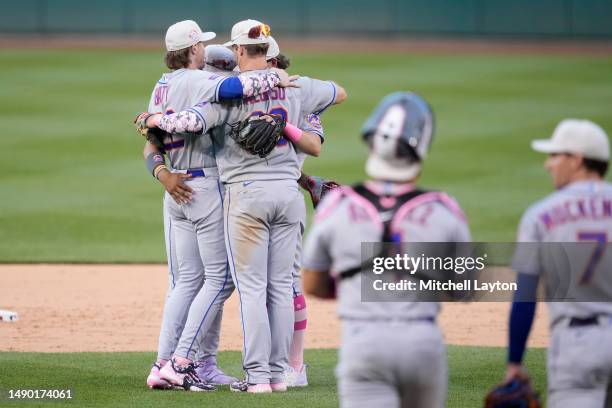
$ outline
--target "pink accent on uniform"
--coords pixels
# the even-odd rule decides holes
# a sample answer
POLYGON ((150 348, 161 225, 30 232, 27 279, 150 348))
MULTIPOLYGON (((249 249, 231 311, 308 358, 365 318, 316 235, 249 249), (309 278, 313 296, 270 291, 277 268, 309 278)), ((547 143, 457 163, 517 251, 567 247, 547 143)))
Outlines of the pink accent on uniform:
POLYGON ((307 314, 306 301, 304 295, 300 295, 293 298, 294 307, 294 330, 289 352, 288 360, 291 367, 297 370, 300 370, 303 364, 304 358, 305 336, 305 332, 307 325, 307 314))
POLYGON ((295 143, 299 141, 302 137, 303 135, 303 131, 297 127, 291 124, 287 123, 284 129, 284 135, 290 140, 295 143))
POLYGON ((392 207, 397 203, 397 199, 394 197, 390 197, 386 196, 380 198, 380 203, 383 207, 387 208, 391 208, 392 207))
POLYGON ((349 187, 344 187, 344 193, 352 200, 358 204, 363 208, 369 216, 372 221, 374 221, 377 226, 381 231, 384 229, 384 225, 378 211, 371 202, 364 198, 349 187))
POLYGON ((428 192, 430 193, 425 193, 409 201, 399 208, 394 217, 391 226, 391 232, 400 232, 400 225, 399 225, 412 210, 421 205, 434 202, 440 202, 462 220, 466 220, 464 213, 454 200, 450 198, 447 194, 438 192, 428 192))
POLYGON ((294 307, 294 311, 298 311, 306 308, 306 301, 304 296, 302 295, 300 295, 293 298, 294 307))
POLYGON ((314 222, 319 222, 323 220, 329 216, 333 211, 339 203, 344 195, 344 187, 341 186, 329 192, 325 198, 320 204, 314 216, 314 222))
POLYGON ((294 330, 297 331, 302 331, 306 329, 307 325, 307 320, 301 320, 303 321, 295 322, 294 325, 294 330))

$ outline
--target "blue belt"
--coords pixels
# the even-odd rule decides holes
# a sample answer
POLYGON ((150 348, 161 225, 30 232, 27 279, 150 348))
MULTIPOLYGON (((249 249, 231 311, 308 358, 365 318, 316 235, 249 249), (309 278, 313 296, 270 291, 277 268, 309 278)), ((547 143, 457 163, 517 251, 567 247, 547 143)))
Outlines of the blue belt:
POLYGON ((186 174, 190 175, 193 178, 200 177, 204 177, 206 176, 203 169, 190 169, 188 170, 187 170, 186 174))

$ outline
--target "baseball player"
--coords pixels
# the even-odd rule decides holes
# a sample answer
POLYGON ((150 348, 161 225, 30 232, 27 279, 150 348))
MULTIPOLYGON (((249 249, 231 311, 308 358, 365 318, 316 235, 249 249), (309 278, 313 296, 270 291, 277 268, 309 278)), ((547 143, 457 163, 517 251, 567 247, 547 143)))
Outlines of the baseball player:
POLYGON ((446 351, 441 332, 435 322, 439 309, 438 302, 361 302, 361 274, 366 271, 361 265, 361 243, 366 242, 388 242, 399 233, 406 242, 465 242, 470 240, 470 232, 464 215, 455 200, 444 193, 420 190, 415 185, 433 136, 433 113, 425 100, 413 93, 397 92, 384 98, 364 125, 362 135, 371 148, 365 171, 373 179, 353 187, 342 186, 330 192, 317 208, 314 223, 305 244, 304 255, 304 288, 307 293, 324 298, 332 296, 336 286, 338 299, 338 313, 342 322, 342 341, 336 373, 341 407, 444 407, 447 384, 446 351))
MULTIPOLYGON (((226 242, 232 275, 239 295, 244 342, 243 361, 247 379, 231 385, 232 391, 259 393, 286 390, 283 374, 286 367, 293 323, 291 272, 297 244, 299 224, 304 212, 303 199, 296 182, 300 174, 296 148, 310 155, 319 150, 321 141, 318 135, 304 132, 292 124, 299 122, 304 113, 318 111, 345 98, 346 94, 342 88, 333 83, 303 77, 298 80, 300 87, 282 90, 231 104, 200 104, 189 110, 167 115, 154 115, 148 122, 148 126, 158 126, 171 134, 189 131, 210 132, 217 156, 221 180, 227 188, 224 201, 226 242), (262 158, 248 153, 229 136, 232 124, 238 123, 249 115, 281 115, 289 123, 285 129, 285 137, 268 157, 262 158)), ((269 26, 254 20, 245 20, 233 25, 230 42, 224 45, 232 46, 241 72, 268 73, 265 56, 268 46, 269 26)))
MULTIPOLYGON (((218 180, 218 172, 210 141, 185 135, 170 135, 165 142, 164 149, 170 163, 171 171, 167 169, 159 149, 147 142, 144 153, 148 169, 163 183, 168 192, 164 199, 164 220, 170 284, 163 315, 157 358, 146 381, 150 388, 170 388, 173 384, 196 392, 215 388, 198 378, 195 364, 163 369, 175 349, 194 296, 200 291, 196 307, 207 307, 211 312, 206 316, 213 321, 207 344, 202 345, 203 361, 198 366, 209 382, 228 383, 235 379, 224 375, 217 367, 215 358, 221 319, 218 293, 230 291, 231 281, 227 273, 227 259, 222 232, 222 190, 218 180), (191 201, 192 193, 198 194, 198 198, 191 201), (202 287, 205 274, 207 283, 202 287)), ((166 33, 166 65, 174 71, 163 75, 153 90, 148 112, 164 112, 186 108, 198 102, 222 100, 256 96, 272 89, 277 85, 288 85, 288 77, 280 71, 261 73, 251 73, 229 78, 201 71, 204 64, 204 42, 214 38, 215 33, 203 33, 195 22, 188 20, 173 24, 166 33)))
MULTIPOLYGON (((302 250, 302 239, 306 221, 305 217, 300 222, 300 231, 293 272, 293 295, 295 322, 289 353, 289 364, 285 372, 285 382, 288 387, 304 387, 308 385, 307 372, 307 366, 304 362, 305 334, 307 326, 307 303, 303 292, 301 272, 302 250)), ((297 183, 303 188, 310 193, 314 207, 318 204, 323 194, 331 184, 318 177, 310 177, 302 171, 297 183)), ((276 40, 270 35, 269 40, 269 46, 266 56, 269 69, 274 67, 285 69, 289 68, 289 59, 280 53, 280 48, 276 40)), ((324 130, 320 118, 321 112, 307 114, 303 117, 299 127, 304 130, 318 135, 324 141, 324 130)), ((298 150, 297 153, 301 169, 308 155, 298 150)), ((319 156, 318 153, 311 156, 319 156)), ((333 183, 334 188, 338 185, 333 183)))
POLYGON ((586 120, 566 119, 559 123, 550 139, 532 141, 532 149, 549 155, 544 166, 550 174, 556 191, 528 208, 522 218, 518 231, 518 244, 512 266, 518 273, 518 287, 509 318, 509 348, 506 380, 510 381, 516 378, 529 378, 521 363, 535 312, 535 295, 540 276, 547 285, 558 278, 559 265, 553 268, 545 255, 532 256, 533 244, 522 243, 539 243, 540 251, 547 247, 545 243, 565 242, 594 242, 596 249, 583 256, 574 255, 572 259, 562 258, 563 268, 573 267, 579 273, 575 282, 568 283, 581 291, 587 290, 599 294, 596 302, 575 301, 549 302, 551 335, 551 341, 548 353, 548 406, 552 408, 574 407, 589 408, 612 408, 612 288, 610 276, 612 269, 612 254, 606 244, 612 236, 612 184, 603 180, 608 168, 610 156, 609 140, 603 129, 594 123, 586 120))

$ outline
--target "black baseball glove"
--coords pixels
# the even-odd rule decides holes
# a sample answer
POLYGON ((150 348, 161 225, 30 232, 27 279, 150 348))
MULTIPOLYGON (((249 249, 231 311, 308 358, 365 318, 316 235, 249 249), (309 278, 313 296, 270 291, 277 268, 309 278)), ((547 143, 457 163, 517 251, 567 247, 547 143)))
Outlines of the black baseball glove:
POLYGON ((485 408, 511 408, 515 407, 534 408, 539 408, 542 406, 539 400, 538 394, 534 391, 529 381, 528 380, 516 378, 511 381, 499 385, 494 388, 486 395, 485 402, 485 408))
POLYGON ((234 139, 236 143, 249 153, 264 158, 270 154, 275 147, 282 136, 286 123, 282 117, 277 115, 265 115, 258 117, 250 117, 231 126, 230 136, 234 139))
POLYGON ((340 186, 339 184, 334 181, 324 179, 319 177, 314 176, 310 176, 304 173, 303 172, 301 176, 298 180, 299 185, 310 194, 311 199, 313 204, 313 208, 316 208, 319 203, 328 192, 340 186))
POLYGON ((146 124, 147 120, 152 114, 145 112, 141 113, 135 118, 134 123, 137 130, 145 139, 155 146, 162 152, 164 152, 164 139, 168 134, 163 130, 157 127, 153 128, 148 128, 146 124))

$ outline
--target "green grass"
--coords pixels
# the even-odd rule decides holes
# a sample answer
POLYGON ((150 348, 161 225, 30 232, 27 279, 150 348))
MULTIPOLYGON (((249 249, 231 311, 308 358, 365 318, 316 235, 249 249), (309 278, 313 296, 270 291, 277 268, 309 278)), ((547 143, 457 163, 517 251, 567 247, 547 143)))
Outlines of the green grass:
MULTIPOLYGON (((161 53, 105 50, 0 50, 0 68, 5 81, 0 89, 3 153, 0 177, 0 262, 164 262, 161 210, 161 188, 145 170, 141 157, 142 141, 137 137, 131 124, 134 114, 145 109, 152 87, 163 70, 161 53)), ((400 89, 418 91, 432 103, 437 115, 437 132, 430 157, 424 168, 423 186, 446 190, 456 196, 468 214, 475 240, 513 241, 519 216, 531 202, 552 190, 542 166, 543 157, 529 150, 530 139, 548 136, 559 119, 570 116, 591 118, 612 133, 610 106, 612 99, 612 58, 575 56, 473 55, 366 55, 351 53, 343 55, 325 54, 292 54, 293 72, 337 80, 348 90, 350 100, 323 115, 327 137, 322 158, 306 162, 306 170, 350 184, 364 177, 363 166, 366 150, 359 136, 360 125, 383 95, 400 89)))
MULTIPOLYGON (((206 395, 193 393, 149 390, 143 385, 151 363, 154 358, 153 353, 0 353, 0 392, 5 393, 0 398, 0 405, 8 407, 40 406, 47 407, 73 406, 84 407, 108 406, 153 407, 193 406, 242 407, 304 407, 313 408, 338 406, 333 370, 338 356, 336 350, 318 349, 306 351, 306 360, 309 364, 309 387, 304 389, 292 389, 288 393, 259 396, 230 393, 226 388, 206 395), (69 402, 62 401, 30 403, 18 402, 10 403, 5 399, 7 389, 67 389, 73 389, 73 400, 69 402)), ((503 377, 505 349, 480 347, 449 346, 449 377, 448 408, 470 408, 481 406, 484 394, 503 377)), ((546 383, 544 371, 545 353, 544 349, 531 349, 527 356, 527 363, 531 370, 536 388, 544 394, 546 383)), ((240 357, 239 352, 222 352, 219 357, 220 364, 229 374, 241 376, 240 357)))

